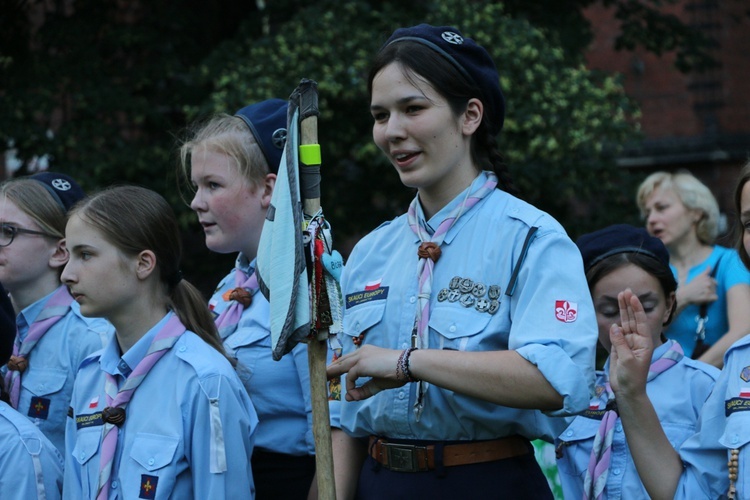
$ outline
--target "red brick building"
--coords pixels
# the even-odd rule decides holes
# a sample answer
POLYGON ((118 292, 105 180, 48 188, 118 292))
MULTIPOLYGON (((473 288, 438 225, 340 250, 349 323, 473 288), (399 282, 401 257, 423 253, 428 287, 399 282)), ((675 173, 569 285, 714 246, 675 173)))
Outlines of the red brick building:
POLYGON ((640 105, 643 140, 628 147, 619 162, 622 167, 638 170, 644 177, 652 171, 687 169, 709 186, 719 201, 722 212, 727 213, 731 223, 734 215, 731 207, 733 187, 739 168, 750 158, 750 20, 747 3, 742 0, 682 0, 673 5, 664 5, 664 11, 701 30, 717 43, 712 54, 721 66, 703 73, 683 74, 674 67, 675 54, 658 56, 639 49, 634 52, 616 52, 613 46, 619 30, 612 10, 596 5, 585 13, 591 21, 595 37, 587 55, 588 67, 623 73, 626 92, 640 105))

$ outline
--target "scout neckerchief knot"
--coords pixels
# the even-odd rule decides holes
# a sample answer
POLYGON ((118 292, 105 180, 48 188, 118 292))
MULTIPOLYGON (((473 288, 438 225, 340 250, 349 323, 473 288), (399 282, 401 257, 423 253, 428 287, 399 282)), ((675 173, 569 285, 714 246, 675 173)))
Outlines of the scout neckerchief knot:
MULTIPOLYGON (((607 479, 611 455, 611 447, 613 439, 614 429, 618 416, 616 410, 610 410, 605 413, 595 437, 587 471, 584 479, 583 500, 598 500, 602 498, 607 479)), ((684 357, 684 353, 680 345, 673 340, 667 341, 668 347, 659 358, 652 360, 647 378, 647 383, 665 371, 678 363, 684 357)), ((609 383, 606 386, 608 399, 614 399, 609 383)))
MULTIPOLYGON (((419 282, 417 310, 415 322, 412 334, 412 347, 426 348, 430 345, 427 337, 430 312, 430 302, 433 273, 434 266, 441 254, 440 248, 447 233, 464 212, 468 211, 491 192, 497 186, 498 180, 494 173, 486 171, 487 181, 471 194, 467 188, 467 195, 439 225, 431 236, 426 229, 426 223, 422 223, 419 219, 417 207, 418 201, 418 196, 411 202, 407 214, 408 223, 421 242, 418 252, 419 261, 417 271, 419 282)), ((426 384, 419 381, 419 393, 415 407, 416 416, 418 421, 424 405, 424 393, 427 388, 426 384)))
POLYGON ((110 488, 112 467, 119 434, 117 427, 121 426, 125 419, 125 408, 136 390, 159 359, 171 349, 186 329, 177 316, 173 315, 156 335, 152 341, 146 354, 143 358, 128 376, 121 389, 117 389, 117 380, 110 374, 106 372, 105 393, 108 407, 103 410, 102 415, 104 422, 102 432, 97 500, 107 500, 110 488))
POLYGON ((226 339, 230 335, 236 331, 236 330, 244 309, 251 304, 253 295, 259 288, 257 277, 254 271, 249 277, 241 269, 236 269, 235 274, 235 288, 224 294, 223 299, 229 301, 233 302, 216 318, 215 323, 222 339, 226 339))
POLYGON ((7 365, 8 369, 5 381, 10 393, 11 405, 17 410, 20 396, 21 374, 27 367, 29 355, 38 341, 43 337, 48 330, 68 313, 73 299, 66 286, 60 286, 49 299, 42 310, 29 328, 25 339, 21 343, 20 338, 17 334, 12 355, 7 365))

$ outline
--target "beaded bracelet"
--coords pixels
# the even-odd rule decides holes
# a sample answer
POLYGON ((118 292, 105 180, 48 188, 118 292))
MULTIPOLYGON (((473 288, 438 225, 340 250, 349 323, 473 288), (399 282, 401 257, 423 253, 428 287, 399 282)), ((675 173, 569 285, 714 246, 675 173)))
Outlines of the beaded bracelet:
POLYGON ((409 382, 418 382, 419 380, 412 375, 410 368, 410 357, 413 351, 417 350, 417 347, 412 347, 403 351, 399 359, 399 363, 400 367, 405 379, 409 382))

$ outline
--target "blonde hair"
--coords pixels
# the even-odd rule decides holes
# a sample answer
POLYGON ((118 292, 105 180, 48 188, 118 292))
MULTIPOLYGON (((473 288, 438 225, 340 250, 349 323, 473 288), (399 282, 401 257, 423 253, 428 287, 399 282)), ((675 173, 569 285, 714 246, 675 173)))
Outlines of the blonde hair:
POLYGON ((65 237, 66 214, 60 203, 55 200, 39 181, 26 178, 8 179, 0 185, 0 194, 3 195, 38 224, 42 231, 53 237, 60 239, 65 237))
POLYGON ((248 127, 241 118, 220 113, 203 122, 196 122, 188 131, 188 137, 180 147, 179 153, 181 173, 185 179, 190 179, 191 159, 196 150, 201 149, 226 155, 233 160, 232 165, 236 166, 238 173, 248 181, 251 186, 259 186, 270 171, 269 166, 260 146, 248 127))
POLYGON ((642 182, 637 191, 636 201, 642 216, 646 217, 646 200, 658 189, 672 189, 688 209, 701 211, 702 215, 696 226, 696 233, 699 240, 705 244, 712 245, 718 236, 719 228, 719 208, 716 200, 709 188, 688 172, 682 171, 676 173, 662 172, 657 172, 650 175, 642 182))

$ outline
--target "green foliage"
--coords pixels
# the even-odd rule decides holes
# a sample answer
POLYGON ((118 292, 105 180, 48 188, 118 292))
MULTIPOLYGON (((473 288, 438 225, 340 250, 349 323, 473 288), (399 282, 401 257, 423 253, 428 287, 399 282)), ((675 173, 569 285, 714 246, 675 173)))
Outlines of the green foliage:
POLYGON ((113 0, 78 0, 69 3, 0 1, 0 144, 13 143, 19 158, 28 165, 36 156, 49 155, 51 168, 73 175, 89 190, 114 183, 142 184, 164 194, 175 208, 185 229, 189 258, 186 275, 213 283, 231 258, 208 258, 195 219, 176 189, 174 148, 187 122, 216 111, 231 112, 248 103, 272 96, 287 97, 303 76, 319 81, 321 113, 320 136, 324 157, 324 205, 343 250, 364 233, 404 210, 413 192, 405 187, 371 141, 366 78, 370 59, 394 28, 426 21, 457 26, 491 50, 501 72, 501 82, 508 99, 508 117, 499 141, 524 198, 555 215, 574 234, 631 216, 633 187, 625 172, 613 166, 617 146, 637 132, 637 115, 616 77, 588 72, 580 63, 591 32, 582 10, 597 1, 614 7, 624 27, 621 44, 624 49, 640 44, 655 52, 674 49, 685 53, 689 64, 697 65, 705 45, 690 29, 657 11, 661 0, 622 0, 489 1, 295 0, 256 2, 177 0, 169 2, 117 2, 113 0))
POLYGON ((334 10, 335 1, 324 1, 293 16, 271 36, 258 39, 241 38, 237 43, 229 43, 207 61, 202 73, 214 75, 214 89, 208 106, 187 110, 191 114, 237 109, 247 103, 274 96, 286 97, 303 76, 319 82, 321 117, 319 127, 324 156, 324 207, 336 230, 346 237, 368 230, 403 211, 414 192, 401 186, 397 175, 371 141, 366 82, 369 61, 395 27, 425 22, 460 26, 463 32, 489 49, 499 67, 508 103, 506 126, 500 136, 501 146, 524 198, 556 216, 574 233, 595 228, 607 222, 621 220, 625 210, 632 211, 631 193, 624 174, 613 165, 617 146, 633 136, 636 113, 616 77, 593 73, 580 65, 570 66, 562 49, 550 43, 546 36, 527 22, 509 18, 499 3, 450 1, 435 2, 422 17, 387 3, 375 11, 367 1, 351 1, 334 10), (622 210, 596 211, 601 217, 580 217, 591 206, 610 206, 618 202, 622 210))

